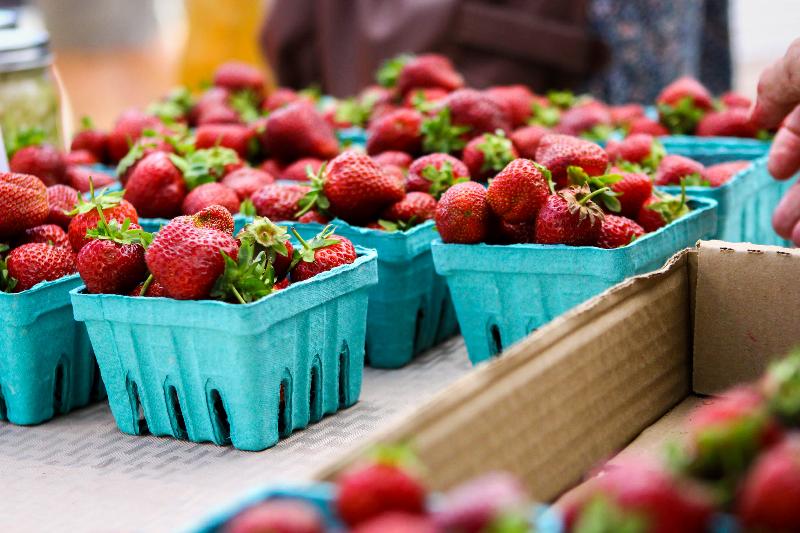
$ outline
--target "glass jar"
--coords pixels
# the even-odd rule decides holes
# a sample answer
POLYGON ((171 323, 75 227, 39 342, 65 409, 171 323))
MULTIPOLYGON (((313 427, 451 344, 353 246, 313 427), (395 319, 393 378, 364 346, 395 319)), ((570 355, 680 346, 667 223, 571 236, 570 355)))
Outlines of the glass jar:
POLYGON ((49 36, 46 32, 16 29, 0 30, 0 125, 6 147, 10 146, 9 142, 19 131, 38 127, 44 133, 44 141, 61 147, 61 120, 58 88, 52 69, 52 58, 49 48, 49 36))

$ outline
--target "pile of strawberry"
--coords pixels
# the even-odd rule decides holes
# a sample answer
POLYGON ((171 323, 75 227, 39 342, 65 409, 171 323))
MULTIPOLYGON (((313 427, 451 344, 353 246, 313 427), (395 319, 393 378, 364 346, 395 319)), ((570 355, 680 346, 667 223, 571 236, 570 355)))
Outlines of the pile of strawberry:
POLYGON ((615 465, 597 479, 591 489, 582 492, 565 506, 568 531, 579 533, 587 531, 644 531, 655 533, 709 531, 713 512, 732 513, 746 531, 781 533, 800 531, 800 352, 783 360, 775 363, 759 383, 733 389, 714 401, 697 409, 689 419, 685 442, 671 449, 668 468, 639 463, 615 465))
POLYGON ((495 532, 524 533, 534 531, 529 523, 531 504, 520 482, 508 474, 493 473, 474 479, 444 495, 431 507, 431 496, 414 472, 413 466, 403 459, 398 450, 380 450, 375 456, 340 476, 336 483, 334 514, 345 528, 327 528, 318 507, 301 499, 283 499, 269 500, 249 508, 233 518, 222 529, 227 533, 254 533, 261 532, 304 533, 348 532, 359 533, 486 533, 495 532))

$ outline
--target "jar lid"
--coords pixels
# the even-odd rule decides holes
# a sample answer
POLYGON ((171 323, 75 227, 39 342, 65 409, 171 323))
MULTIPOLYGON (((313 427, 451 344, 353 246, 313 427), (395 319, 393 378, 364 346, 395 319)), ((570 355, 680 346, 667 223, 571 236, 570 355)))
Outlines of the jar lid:
POLYGON ((1 29, 0 34, 0 72, 9 72, 45 66, 50 64, 52 59, 49 48, 49 37, 48 32, 17 29, 1 29))

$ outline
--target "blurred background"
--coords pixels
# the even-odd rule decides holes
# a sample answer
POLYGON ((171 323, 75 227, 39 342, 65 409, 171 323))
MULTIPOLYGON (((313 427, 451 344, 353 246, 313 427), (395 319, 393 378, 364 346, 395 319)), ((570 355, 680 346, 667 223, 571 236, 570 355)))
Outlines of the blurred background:
MULTIPOLYGON (((71 117, 90 115, 99 127, 109 127, 121 110, 131 106, 144 106, 177 84, 196 86, 209 79, 215 66, 228 59, 238 59, 259 64, 272 72, 286 71, 291 65, 268 65, 263 54, 271 33, 279 33, 292 24, 299 27, 301 22, 317 20, 317 31, 324 35, 331 28, 319 22, 320 4, 328 10, 336 7, 337 2, 242 0, 35 0, 27 2, 0 0, 0 7, 20 7, 18 25, 27 28, 45 28, 49 31, 58 75, 67 95, 71 117), (283 19, 262 31, 273 7, 283 19)), ((716 34, 717 44, 730 42, 730 70, 722 73, 723 79, 729 79, 733 88, 750 95, 754 94, 759 73, 770 62, 782 54, 792 40, 800 35, 800 0, 708 0, 707 13, 717 11, 728 23, 729 39, 723 30, 716 34)), ((612 10, 615 3, 627 8, 640 6, 645 10, 652 0, 629 1, 596 0, 593 14, 622 17, 612 10)), ((304 43, 296 35, 282 35, 284 48, 289 50, 304 43)), ((725 47, 718 52, 711 49, 710 63, 727 61, 725 47)), ((321 56, 326 53, 321 48, 337 41, 323 38, 312 42, 321 56)), ((398 0, 373 0, 371 9, 378 9, 398 0)), ((631 27, 621 25, 613 28, 615 34, 625 36, 631 27)), ((673 24, 688 24, 689 16, 679 13, 673 24)), ((653 55, 676 53, 668 47, 657 48, 653 55)), ((703 4, 703 0, 683 0, 686 5, 703 4)), ((370 57, 369 70, 381 57, 370 57)), ((353 0, 353 4, 367 5, 370 0, 353 0)), ((378 27, 369 29, 373 34, 388 30, 378 27)), ((448 1, 430 0, 431 7, 448 1)), ((621 46, 631 48, 636 46, 630 42, 621 46)), ((320 71, 326 75, 324 61, 320 71)), ((276 57, 293 57, 284 53, 276 57)))

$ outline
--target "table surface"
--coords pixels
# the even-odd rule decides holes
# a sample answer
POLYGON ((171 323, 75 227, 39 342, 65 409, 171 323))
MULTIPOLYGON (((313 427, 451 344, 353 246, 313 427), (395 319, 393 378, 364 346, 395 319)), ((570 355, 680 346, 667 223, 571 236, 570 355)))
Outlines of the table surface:
POLYGON ((361 400, 354 406, 293 435, 269 450, 255 453, 207 444, 198 444, 166 438, 128 436, 118 431, 106 403, 97 404, 35 427, 20 427, 0 422, 0 477, 5 481, 0 486, 0 531, 72 531, 76 532, 167 531, 183 530, 196 525, 211 513, 229 505, 259 487, 275 483, 300 482, 312 479, 317 471, 372 432, 413 410, 471 368, 461 337, 457 337, 419 356, 409 366, 398 370, 365 369, 361 400))

